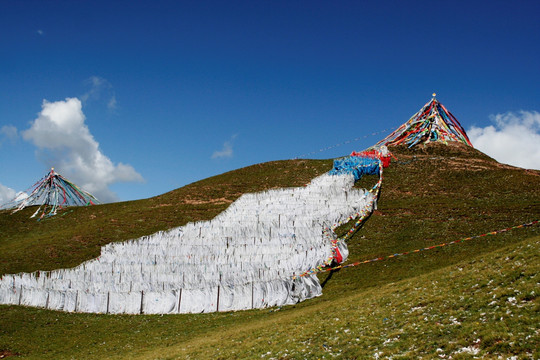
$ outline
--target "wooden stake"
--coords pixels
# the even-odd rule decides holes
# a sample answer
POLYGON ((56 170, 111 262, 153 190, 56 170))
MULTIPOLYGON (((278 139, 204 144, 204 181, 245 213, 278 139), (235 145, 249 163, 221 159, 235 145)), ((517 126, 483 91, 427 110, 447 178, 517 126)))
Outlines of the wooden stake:
POLYGON ((179 296, 178 305, 178 313, 181 313, 180 308, 181 304, 182 292, 182 288, 180 288, 179 296))

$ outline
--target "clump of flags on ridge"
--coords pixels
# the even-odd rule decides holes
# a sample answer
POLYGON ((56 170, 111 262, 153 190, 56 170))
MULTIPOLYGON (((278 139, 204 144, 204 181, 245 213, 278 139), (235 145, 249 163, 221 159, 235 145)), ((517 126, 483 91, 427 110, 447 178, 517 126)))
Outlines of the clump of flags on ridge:
POLYGON ((434 93, 432 99, 427 103, 415 114, 406 122, 389 135, 366 150, 359 152, 352 152, 349 156, 334 160, 334 166, 330 173, 335 174, 352 173, 357 181, 364 175, 370 175, 377 174, 381 165, 385 168, 389 166, 392 155, 388 150, 388 146, 403 145, 409 146, 409 148, 420 144, 432 142, 441 142, 446 144, 450 141, 461 142, 473 147, 465 131, 457 119, 436 98, 434 93))
POLYGON ((30 217, 35 217, 39 215, 40 219, 46 217, 56 215, 58 210, 70 206, 85 206, 99 204, 100 202, 91 194, 83 190, 59 174, 55 172, 53 167, 50 172, 36 183, 26 193, 29 195, 24 197, 18 196, 6 204, 2 205, 0 208, 9 209, 14 209, 13 213, 21 210, 28 206, 39 205, 38 210, 30 217))
POLYGON ((410 119, 389 135, 374 145, 373 149, 383 145, 388 146, 403 144, 410 147, 423 143, 434 142, 441 142, 446 143, 450 141, 462 142, 471 147, 473 147, 465 131, 457 119, 435 98, 436 94, 433 94, 433 98, 427 103, 415 114, 410 119))

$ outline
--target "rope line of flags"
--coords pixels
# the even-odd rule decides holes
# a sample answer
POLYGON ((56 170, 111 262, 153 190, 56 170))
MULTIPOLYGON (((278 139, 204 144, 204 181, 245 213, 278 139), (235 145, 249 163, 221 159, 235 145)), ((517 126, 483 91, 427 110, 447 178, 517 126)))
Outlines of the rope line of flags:
POLYGON ((396 253, 381 257, 374 258, 362 261, 359 261, 343 265, 339 265, 332 267, 314 268, 299 275, 301 277, 322 272, 326 272, 338 270, 340 269, 358 266, 364 264, 387 260, 397 257, 417 253, 460 243, 488 236, 496 235, 516 229, 537 225, 540 221, 535 219, 534 221, 498 230, 483 234, 460 239, 427 247, 400 253, 396 253))
POLYGON ((303 154, 296 157, 293 159, 299 159, 307 157, 307 156, 327 151, 338 147, 359 141, 370 137, 379 135, 386 132, 391 131, 396 129, 396 127, 392 127, 368 134, 352 139, 333 145, 327 147, 321 148, 318 150, 303 154))

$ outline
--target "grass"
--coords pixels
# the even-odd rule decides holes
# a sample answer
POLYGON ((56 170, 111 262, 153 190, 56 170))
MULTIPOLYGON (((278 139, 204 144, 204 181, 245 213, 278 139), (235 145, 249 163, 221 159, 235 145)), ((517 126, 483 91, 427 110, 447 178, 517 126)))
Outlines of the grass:
MULTIPOLYGON (((537 286, 539 230, 536 226, 394 259, 320 275, 321 282, 326 280, 322 297, 284 308, 209 314, 158 316, 116 316, 62 313, 31 308, 0 306, 0 354, 16 354, 29 359, 158 358, 271 358, 278 359, 329 358, 449 358, 496 357, 538 358, 539 343, 537 286)), ((473 149, 432 145, 418 150, 392 149, 398 159, 386 170, 378 209, 349 243, 351 262, 419 248, 491 231, 538 219, 540 215, 540 173, 502 165, 473 149)), ((62 216, 39 222, 28 219, 31 210, 18 214, 0 213, 0 274, 72 266, 98 255, 100 246, 111 241, 121 241, 200 219, 210 219, 243 193, 278 187, 301 186, 317 175, 330 169, 331 161, 295 160, 255 165, 201 181, 152 199, 77 209, 62 216)), ((377 179, 367 176, 356 186, 371 187, 377 179)))
POLYGON ((156 357, 161 359, 184 358, 292 358, 366 358, 370 357, 411 359, 440 357, 467 358, 471 355, 510 357, 516 355, 538 359, 539 337, 537 323, 538 303, 536 299, 539 266, 538 262, 540 237, 536 237, 491 253, 480 259, 473 259, 404 281, 388 284, 375 291, 362 291, 333 299, 331 306, 323 302, 283 309, 278 313, 263 314, 258 321, 228 327, 226 339, 217 331, 211 337, 195 338, 188 342, 161 349, 158 354, 153 350, 140 354, 140 358, 156 357))

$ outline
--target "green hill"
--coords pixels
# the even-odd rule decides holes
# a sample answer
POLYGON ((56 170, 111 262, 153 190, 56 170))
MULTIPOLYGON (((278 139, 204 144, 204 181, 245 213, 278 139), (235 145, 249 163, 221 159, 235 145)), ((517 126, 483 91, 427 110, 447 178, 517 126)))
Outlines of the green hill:
MULTIPOLYGON (((39 359, 81 358, 273 358, 277 359, 330 358, 441 358, 498 357, 539 358, 540 337, 537 292, 538 274, 539 225, 444 247, 320 275, 324 288, 322 297, 284 308, 208 314, 155 316, 123 316, 72 314, 11 306, 0 306, 0 354, 39 359)), ((378 208, 364 226, 349 242, 350 262, 423 248, 540 219, 540 173, 500 164, 476 150, 460 145, 432 144, 412 150, 401 148, 391 149, 397 158, 385 172, 378 208)), ((255 165, 203 180, 151 199, 72 209, 41 222, 30 219, 32 208, 12 215, 6 211, 0 212, 0 274, 70 267, 97 256, 100 246, 110 242, 130 239, 197 220, 211 219, 243 193, 281 187, 300 186, 331 168, 331 160, 288 160, 255 165)), ((378 180, 373 176, 363 178, 356 186, 370 187, 378 180)))

